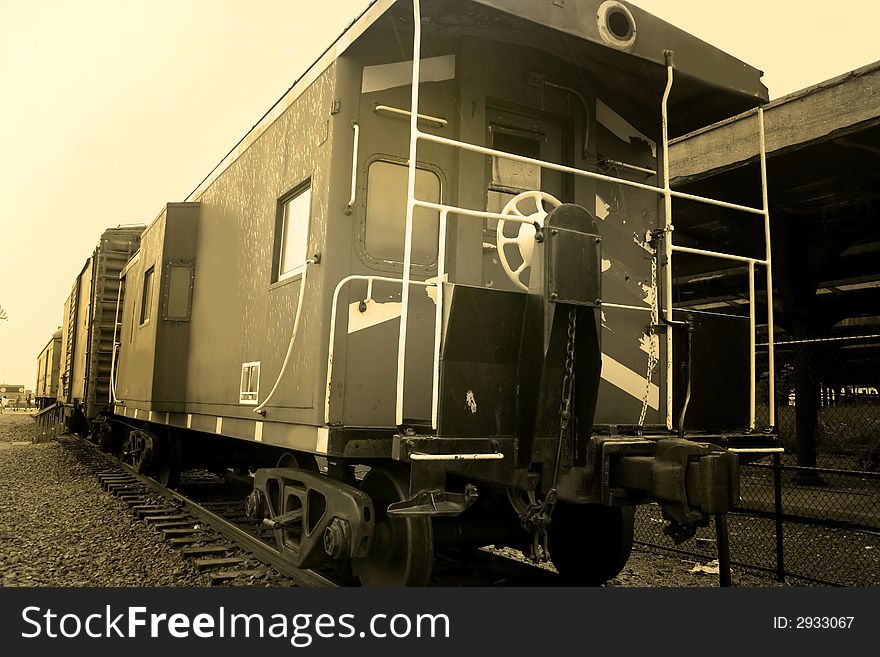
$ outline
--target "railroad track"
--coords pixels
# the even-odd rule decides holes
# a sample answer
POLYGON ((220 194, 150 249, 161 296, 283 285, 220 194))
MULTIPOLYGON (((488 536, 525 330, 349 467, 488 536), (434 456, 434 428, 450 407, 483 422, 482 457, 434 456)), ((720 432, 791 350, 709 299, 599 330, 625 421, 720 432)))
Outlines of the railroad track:
MULTIPOLYGON (((331 587, 356 585, 356 581, 344 574, 296 568, 284 560, 276 547, 273 532, 264 525, 244 515, 244 499, 250 490, 246 479, 229 479, 208 473, 186 472, 177 491, 171 490, 101 450, 90 441, 67 434, 56 438, 62 446, 93 471, 103 490, 126 503, 132 514, 190 560, 197 570, 204 572, 211 585, 249 584, 262 585, 269 579, 274 586, 331 587)), ((558 574, 487 550, 466 550, 442 549, 436 555, 432 586, 558 586, 558 574)))

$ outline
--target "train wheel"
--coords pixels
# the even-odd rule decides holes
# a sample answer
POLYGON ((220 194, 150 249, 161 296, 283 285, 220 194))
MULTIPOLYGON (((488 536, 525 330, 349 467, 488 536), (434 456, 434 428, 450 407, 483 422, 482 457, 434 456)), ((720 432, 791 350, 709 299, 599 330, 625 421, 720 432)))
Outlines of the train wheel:
POLYGON ((276 468, 289 468, 302 469, 314 472, 319 472, 317 461, 311 453, 287 451, 282 454, 278 460, 276 468))
POLYGON ((179 485, 181 472, 181 458, 179 441, 173 436, 162 436, 159 461, 152 470, 150 476, 164 486, 173 489, 179 485))
POLYGON ((615 507, 592 504, 582 505, 559 503, 554 510, 548 533, 550 557, 564 583, 571 586, 598 586, 613 578, 621 572, 629 558, 633 540, 634 507, 615 507))
POLYGON ((363 586, 374 587, 391 587, 424 586, 429 582, 433 564, 433 532, 430 518, 393 518, 387 515, 388 504, 405 499, 407 488, 404 478, 384 468, 373 468, 366 475, 361 483, 361 489, 369 495, 373 502, 375 517, 375 529, 369 556, 353 560, 353 569, 363 586))

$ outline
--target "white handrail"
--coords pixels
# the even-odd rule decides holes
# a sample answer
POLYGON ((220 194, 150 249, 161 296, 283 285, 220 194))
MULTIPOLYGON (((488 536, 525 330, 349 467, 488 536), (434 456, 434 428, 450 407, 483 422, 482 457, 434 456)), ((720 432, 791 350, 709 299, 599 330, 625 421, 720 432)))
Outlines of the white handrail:
POLYGON ((404 251, 401 318, 399 330, 395 420, 398 426, 403 425, 404 398, 405 360, 408 314, 410 272, 412 256, 412 234, 415 203, 415 187, 417 166, 418 124, 421 32, 420 0, 413 0, 413 16, 414 24, 412 70, 409 159, 408 166, 407 201, 404 243, 404 251))
POLYGON ((762 186, 762 200, 764 212, 766 279, 766 288, 768 319, 768 358, 769 422, 771 427, 775 426, 776 419, 775 414, 775 383, 774 316, 773 287, 771 257, 771 235, 767 184, 766 149, 763 108, 759 106, 757 115, 759 127, 760 149, 760 162, 762 186))
MULTIPOLYGON (((336 328, 338 299, 341 289, 350 282, 359 280, 368 282, 367 298, 372 299, 372 289, 374 281, 402 284, 404 279, 383 276, 365 275, 349 275, 340 280, 335 287, 331 305, 331 312, 326 379, 324 409, 324 422, 330 424, 330 403, 336 328)), ((426 287, 435 285, 434 283, 425 281, 410 281, 410 285, 417 285, 426 287)))
MULTIPOLYGON (((673 83, 673 68, 671 60, 671 53, 667 51, 667 81, 661 102, 662 154, 662 172, 664 211, 664 231, 665 237, 663 241, 665 260, 664 266, 666 274, 663 284, 664 288, 664 312, 667 318, 671 321, 673 312, 672 301, 672 260, 673 246, 672 199, 669 176, 668 137, 668 100, 673 83)), ((673 359, 673 332, 669 326, 666 332, 666 424, 667 430, 673 430, 673 380, 674 376, 673 359)), ((656 253, 654 257, 660 256, 656 253)))
MULTIPOLYGON (((414 210, 417 206, 441 211, 441 234, 437 239, 445 258, 445 228, 447 213, 480 218, 500 218, 516 221, 516 217, 503 217, 498 214, 415 199, 415 178, 418 142, 422 140, 596 180, 662 194, 664 205, 664 266, 666 273, 663 283, 665 294, 664 304, 667 317, 672 318, 672 256, 674 251, 743 262, 749 265, 752 278, 755 263, 767 266, 768 321, 770 370, 769 376, 771 424, 775 413, 775 396, 773 330, 773 310, 769 210, 766 175, 766 151, 762 108, 757 108, 761 154, 762 195, 763 207, 757 208, 677 191, 670 189, 668 142, 668 101, 674 78, 671 52, 667 53, 667 81, 661 102, 662 154, 662 187, 646 184, 528 157, 420 131, 417 124, 420 118, 435 118, 419 114, 421 27, 420 1, 413 0, 413 62, 411 88, 410 135, 401 312, 399 335, 395 417, 398 427, 403 423, 406 342, 407 336, 410 272, 412 261, 412 237, 414 210), (673 197, 763 216, 765 232, 765 259, 760 259, 673 245, 672 202, 673 197)), ((438 272, 438 301, 435 311, 434 379, 432 399, 432 426, 436 431, 439 382, 440 318, 442 311, 442 282, 438 272)), ((673 356, 672 331, 667 331, 666 376, 666 428, 672 430, 673 356)), ((755 374, 752 370, 750 405, 750 428, 754 428, 755 374)), ((754 359, 754 334, 751 339, 750 360, 754 359)), ((749 297, 750 308, 755 304, 753 290, 749 297)), ((438 271, 445 271, 445 263, 438 264, 438 271)), ((620 305, 607 304, 612 307, 625 307, 620 305)))
POLYGON ((272 388, 264 400, 252 410, 260 415, 263 409, 273 397, 281 381, 286 369, 293 351, 293 347, 297 333, 303 304, 307 274, 310 265, 315 264, 315 260, 309 259, 305 261, 301 276, 299 295, 290 339, 287 351, 279 373, 272 388))
MULTIPOLYGON (((374 113, 385 112, 407 117, 411 116, 411 111, 386 105, 376 105, 374 108, 374 113)), ((448 121, 441 117, 436 117, 424 114, 417 114, 417 118, 422 121, 436 123, 440 127, 444 127, 448 125, 448 121)))
POLYGON ((346 214, 350 214, 354 206, 356 199, 357 173, 359 145, 359 126, 357 122, 353 122, 353 130, 354 134, 353 141, 353 149, 351 175, 351 181, 350 198, 346 208, 346 214))

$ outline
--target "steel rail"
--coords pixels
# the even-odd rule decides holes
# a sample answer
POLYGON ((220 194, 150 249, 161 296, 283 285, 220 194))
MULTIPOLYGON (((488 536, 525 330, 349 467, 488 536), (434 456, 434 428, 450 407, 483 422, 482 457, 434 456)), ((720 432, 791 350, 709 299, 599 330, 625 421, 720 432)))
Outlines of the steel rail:
POLYGON ((247 552, 251 554, 265 564, 270 566, 280 574, 293 580, 301 587, 338 587, 335 583, 314 571, 297 568, 286 562, 278 550, 184 495, 169 489, 155 480, 137 472, 129 465, 114 459, 127 473, 165 497, 179 503, 183 509, 247 552))
POLYGON ((279 574, 292 580, 299 586, 317 588, 339 587, 340 586, 315 571, 297 568, 287 563, 277 549, 249 533, 186 496, 167 488, 157 481, 138 472, 133 468, 110 454, 99 450, 96 446, 82 438, 78 438, 79 444, 86 446, 135 479, 160 495, 179 504, 182 509, 209 526, 218 533, 265 564, 276 570, 279 574))

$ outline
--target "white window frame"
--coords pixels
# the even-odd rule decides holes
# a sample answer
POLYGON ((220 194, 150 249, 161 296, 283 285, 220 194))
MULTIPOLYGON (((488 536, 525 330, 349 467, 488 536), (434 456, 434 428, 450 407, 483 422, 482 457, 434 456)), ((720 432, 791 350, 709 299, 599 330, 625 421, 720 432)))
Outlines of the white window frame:
MULTIPOLYGON (((242 363, 240 381, 240 398, 239 403, 246 405, 257 405, 259 396, 260 361, 253 361, 251 362, 242 363), (244 390, 245 373, 248 368, 256 368, 256 381, 254 390, 244 390), (249 398, 251 394, 254 398, 249 398)), ((253 377, 250 381, 253 382, 253 377)))
POLYGON ((312 190, 311 179, 289 195, 280 201, 281 209, 281 220, 279 225, 278 254, 276 277, 276 281, 282 281, 297 276, 303 272, 308 255, 309 237, 311 218, 311 194, 312 190), (294 228, 300 233, 294 236, 297 239, 301 239, 304 246, 302 262, 287 271, 283 271, 285 251, 288 241, 286 233, 288 225, 288 212, 293 202, 300 198, 304 195, 308 195, 308 204, 305 216, 304 226, 294 228))

